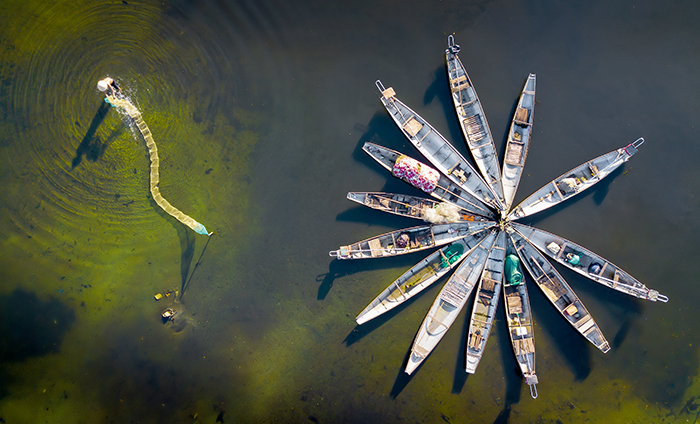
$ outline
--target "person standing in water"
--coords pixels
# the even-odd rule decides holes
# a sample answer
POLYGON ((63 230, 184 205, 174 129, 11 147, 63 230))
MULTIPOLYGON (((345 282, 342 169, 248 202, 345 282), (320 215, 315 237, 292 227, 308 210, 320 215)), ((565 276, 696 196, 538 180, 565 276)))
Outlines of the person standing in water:
POLYGON ((107 95, 116 96, 117 93, 120 92, 120 89, 116 82, 110 77, 107 77, 97 82, 97 86, 98 90, 102 92, 106 92, 107 95))

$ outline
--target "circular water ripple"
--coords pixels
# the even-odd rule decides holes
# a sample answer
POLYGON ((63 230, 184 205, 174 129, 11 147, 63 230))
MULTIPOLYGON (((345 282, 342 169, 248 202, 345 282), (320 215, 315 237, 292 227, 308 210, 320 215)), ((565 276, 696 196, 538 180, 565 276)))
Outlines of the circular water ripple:
POLYGON ((249 76, 274 72, 278 67, 265 61, 263 42, 275 36, 258 33, 273 29, 275 19, 252 3, 190 9, 190 3, 171 4, 165 9, 158 3, 123 2, 47 3, 25 11, 6 4, 4 13, 21 13, 25 19, 14 19, 16 28, 7 30, 5 58, 0 65, 0 103, 7 112, 2 128, 6 134, 0 170, 6 199, 3 208, 18 235, 30 237, 47 248, 103 233, 103 242, 117 244, 134 235, 147 236, 154 225, 161 231, 168 219, 149 198, 148 182, 149 166, 145 144, 124 117, 104 103, 95 83, 106 75, 115 78, 131 101, 140 109, 156 140, 161 158, 161 190, 172 204, 207 225, 205 212, 214 207, 211 197, 218 201, 226 196, 213 177, 203 181, 218 156, 235 157, 235 140, 220 138, 241 128, 240 117, 234 112, 240 93, 246 103, 260 94, 255 84, 244 81, 249 76))

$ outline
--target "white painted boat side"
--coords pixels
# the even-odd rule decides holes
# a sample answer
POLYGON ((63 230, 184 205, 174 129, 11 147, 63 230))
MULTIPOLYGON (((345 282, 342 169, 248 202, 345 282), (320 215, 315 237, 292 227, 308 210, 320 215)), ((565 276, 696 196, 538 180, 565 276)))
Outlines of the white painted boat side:
POLYGON ((472 311, 467 335, 466 364, 465 368, 468 373, 475 373, 482 356, 492 328, 500 297, 506 248, 506 235, 503 231, 499 231, 481 275, 472 311))
POLYGON ((520 234, 543 253, 552 259, 577 273, 605 286, 620 292, 646 300, 667 302, 668 298, 657 291, 649 288, 625 271, 606 259, 582 246, 560 236, 538 229, 517 223, 511 223, 512 227, 517 230, 520 234), (569 254, 578 256, 576 264, 572 264, 571 259, 566 259, 569 254))
POLYGON ((486 238, 476 247, 472 251, 449 279, 440 292, 421 325, 413 344, 405 370, 406 374, 411 374, 427 357, 435 348, 454 322, 466 303, 482 272, 495 238, 496 231, 492 230, 486 238))
POLYGON ((398 306, 415 296, 435 282, 451 270, 456 268, 461 262, 485 237, 486 233, 482 231, 466 237, 431 254, 403 274, 393 282, 362 311, 356 318, 357 324, 362 324, 381 315, 398 306), (449 249, 458 244, 462 246, 462 252, 456 259, 450 258, 449 249))
MULTIPOLYGON (((431 196, 442 201, 449 202, 472 213, 488 218, 494 218, 493 212, 478 199, 454 183, 448 178, 440 172, 440 179, 435 190, 430 193, 431 196)), ((402 153, 367 141, 363 146, 363 150, 391 173, 397 159, 402 153)), ((405 183, 412 185, 407 181, 402 179, 405 183)))
POLYGON ((447 220, 447 216, 443 222, 482 221, 486 219, 478 215, 473 214, 452 204, 422 197, 396 193, 376 192, 349 192, 346 197, 352 201, 372 209, 396 215, 410 218, 419 219, 435 223, 440 223, 434 220, 430 221, 426 215, 428 210, 438 210, 446 205, 455 209, 457 220, 447 220))
POLYGON ((437 170, 447 176, 452 182, 494 209, 503 210, 503 205, 499 198, 466 159, 438 132, 422 117, 402 102, 396 98, 396 92, 391 88, 385 89, 381 82, 377 80, 376 84, 380 92, 380 98, 387 111, 401 131, 406 137, 437 170))
POLYGON ((534 119, 535 94, 536 86, 536 74, 530 74, 525 83, 512 118, 507 141, 503 163, 502 180, 504 195, 505 213, 511 208, 521 179, 530 144, 534 119))
POLYGON ((438 247, 455 241, 496 224, 489 221, 482 222, 468 221, 451 223, 417 226, 393 231, 354 243, 342 246, 337 250, 329 252, 329 255, 338 259, 368 259, 401 255, 438 247))
POLYGON ((491 131, 482 105, 471 80, 458 54, 460 47, 454 43, 454 38, 451 34, 448 38, 448 47, 445 51, 446 67, 451 96, 455 110, 465 142, 483 178, 504 206, 505 206, 499 161, 491 131))
POLYGON ((585 338, 604 353, 610 350, 610 346, 600 329, 582 302, 559 273, 544 256, 517 231, 510 227, 508 231, 522 264, 524 265, 533 280, 538 286, 545 296, 565 320, 571 325, 585 338))
POLYGON ((637 152, 637 148, 644 142, 643 137, 623 147, 589 161, 563 174, 554 180, 547 184, 524 200, 508 214, 508 220, 513 221, 542 211, 558 204, 588 189, 604 178, 628 160, 637 152))
MULTIPOLYGON (((518 285, 509 285, 507 282, 507 276, 504 275, 503 291, 506 320, 508 326, 511 345, 518 365, 527 385, 531 387, 531 394, 538 381, 536 370, 533 319, 525 277, 524 274, 522 283, 518 285)), ((508 239, 507 246, 515 254, 514 248, 510 239, 508 239)))

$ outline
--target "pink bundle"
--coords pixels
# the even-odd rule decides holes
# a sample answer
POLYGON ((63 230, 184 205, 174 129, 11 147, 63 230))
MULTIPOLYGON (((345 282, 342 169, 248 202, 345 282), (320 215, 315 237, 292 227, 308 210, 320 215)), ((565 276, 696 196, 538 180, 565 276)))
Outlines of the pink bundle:
POLYGON ((392 172, 394 176, 403 180, 427 193, 431 193, 437 186, 440 176, 438 171, 409 157, 404 155, 400 155, 395 162, 392 172))

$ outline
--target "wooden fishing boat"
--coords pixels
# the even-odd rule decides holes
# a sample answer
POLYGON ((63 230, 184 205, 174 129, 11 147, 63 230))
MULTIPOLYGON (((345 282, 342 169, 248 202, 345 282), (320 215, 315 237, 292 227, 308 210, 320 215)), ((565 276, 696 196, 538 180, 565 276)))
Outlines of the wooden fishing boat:
POLYGON ((505 205, 499 163, 493 138, 482 106, 472 83, 466 70, 458 56, 460 49, 459 45, 455 44, 453 35, 448 35, 448 47, 445 52, 447 73, 452 99, 460 126, 466 143, 482 176, 501 202, 505 205))
POLYGON ((579 298, 548 260, 518 232, 507 226, 508 233, 520 259, 531 276, 547 298, 567 321, 582 335, 590 342, 604 353, 610 350, 610 346, 596 323, 579 298))
POLYGON ((475 221, 486 221, 484 217, 472 214, 465 210, 449 202, 442 202, 431 199, 421 197, 402 194, 381 192, 350 192, 346 195, 348 199, 373 209, 405 217, 420 219, 433 223, 475 221))
POLYGON ((360 259, 393 256, 420 251, 451 243, 483 229, 491 227, 496 224, 488 222, 469 222, 438 224, 413 227, 394 231, 370 238, 353 244, 342 246, 337 250, 328 252, 330 256, 339 259, 360 259))
POLYGON ((427 357, 434 349, 453 323, 466 303, 474 287, 478 282, 495 238, 496 230, 492 230, 477 247, 472 250, 443 287, 421 325, 413 344, 405 370, 406 374, 411 374, 427 357))
POLYGON ((474 374, 481 359, 493 324, 499 300, 503 278, 503 270, 506 251, 506 236, 503 231, 499 231, 489 255, 480 279, 471 316, 467 339, 466 360, 466 372, 474 374))
POLYGON ((458 151, 422 117, 396 98, 396 92, 391 88, 386 89, 378 79, 375 84, 381 93, 380 97, 383 104, 398 127, 412 143, 440 172, 448 177, 457 185, 494 209, 503 210, 503 204, 490 187, 458 151))
POLYGON ((578 273, 610 288, 632 296, 651 301, 667 302, 669 298, 655 290, 650 289, 623 270, 601 256, 569 240, 542 230, 515 223, 511 223, 512 227, 542 252, 557 262, 578 273))
POLYGON ((503 291, 506 317, 511 343, 519 368, 525 379, 526 384, 530 387, 530 391, 533 398, 537 397, 536 385, 538 381, 535 368, 535 348, 532 316, 528 293, 518 256, 514 252, 513 244, 509 242, 507 254, 504 264, 504 280, 503 291))
POLYGON ((484 238, 486 232, 477 232, 440 249, 424 259, 403 274, 393 282, 362 311, 356 318, 357 324, 362 324, 398 306, 413 297, 432 284, 451 270, 457 267, 460 263, 484 238))
POLYGON ((591 160, 567 172, 546 185, 531 195, 518 205, 508 216, 508 220, 516 220, 533 214, 554 206, 575 195, 589 188, 619 167, 633 156, 644 141, 642 137, 626 146, 591 160))
POLYGON ((536 78, 535 74, 529 74, 522 91, 516 107, 509 131, 506 147, 503 166, 502 179, 505 206, 504 215, 509 210, 513 203, 514 199, 522 174, 529 147, 533 121, 535 100, 536 78))
MULTIPOLYGON (((439 177, 438 181, 433 184, 415 184, 420 183, 420 179, 411 179, 404 177, 396 177, 414 186, 429 194, 433 197, 440 200, 450 202, 471 213, 485 217, 494 218, 493 212, 478 199, 453 182, 443 174, 437 173, 439 177), (432 190, 428 190, 434 185, 435 186, 432 190)), ((395 176, 394 169, 398 161, 407 156, 397 151, 372 143, 366 142, 363 146, 364 151, 395 176)), ((409 157, 418 165, 413 164, 426 173, 434 169, 409 157)))

